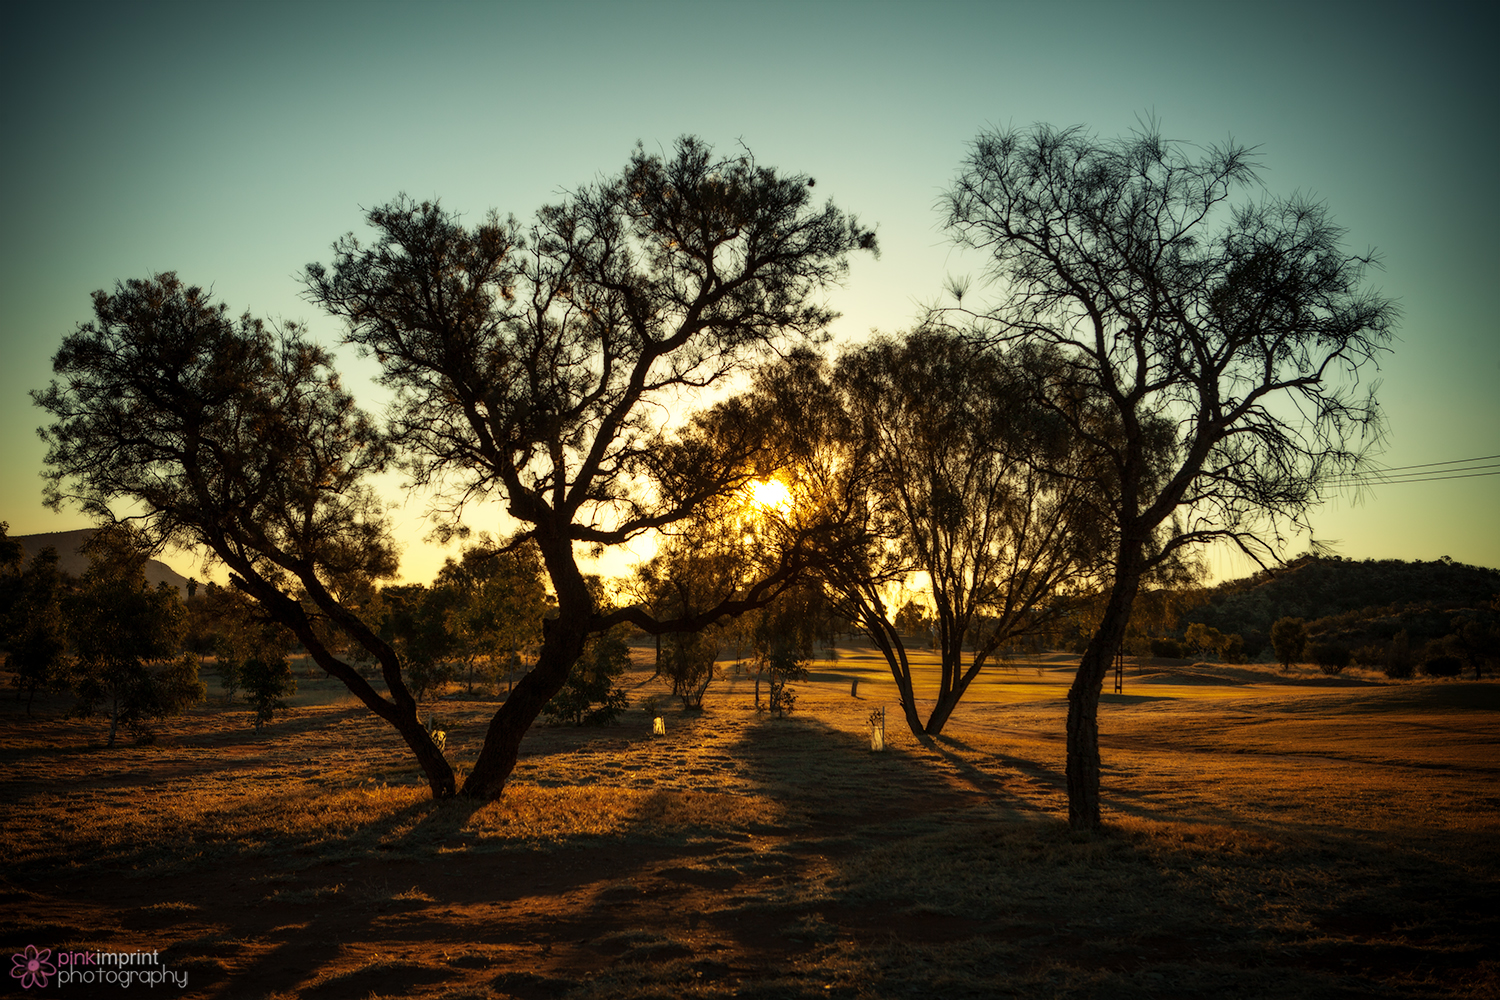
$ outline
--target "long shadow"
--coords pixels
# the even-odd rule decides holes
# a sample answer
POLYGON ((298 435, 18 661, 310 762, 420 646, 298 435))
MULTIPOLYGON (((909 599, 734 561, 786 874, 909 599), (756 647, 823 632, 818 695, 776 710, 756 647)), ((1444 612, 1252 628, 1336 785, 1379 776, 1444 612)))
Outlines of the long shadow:
POLYGON ((1065 774, 1033 760, 993 750, 980 751, 958 738, 940 735, 933 740, 932 749, 953 767, 968 777, 976 788, 987 788, 1003 776, 1002 768, 1036 781, 1060 788, 1066 788, 1065 774), (954 752, 956 749, 977 756, 982 753, 1001 767, 990 770, 979 767, 971 760, 954 752))
MULTIPOLYGON (((1001 796, 975 797, 994 777, 974 756, 1062 785, 1062 774, 1042 763, 976 748, 960 739, 939 736, 928 749, 893 748, 873 754, 861 738, 810 718, 784 719, 764 719, 747 728, 734 750, 759 790, 799 808, 803 817, 756 848, 707 859, 752 874, 710 919, 718 934, 739 938, 742 946, 796 953, 810 933, 822 942, 843 941, 844 955, 861 954, 890 995, 1052 995, 1058 975, 1092 983, 1093 995, 1231 996, 1306 995, 1352 998, 1380 989, 1381 978, 1403 963, 1435 960, 1435 952, 1369 940, 1332 941, 1319 915, 1335 920, 1368 920, 1396 934, 1399 911, 1366 911, 1361 877, 1330 878, 1321 903, 1301 904, 1312 920, 1308 933, 1288 935, 1281 922, 1287 901, 1256 902, 1267 881, 1303 872, 1308 858, 1250 853, 1232 842, 1219 847, 1181 824, 1181 842, 1129 829, 1079 837, 1056 818, 996 806, 1001 796)), ((1166 815, 1127 792, 1109 795, 1111 810, 1152 819, 1189 819, 1177 813, 1166 815)), ((1458 965, 1477 969, 1495 949, 1490 947, 1468 952, 1458 965)))
MULTIPOLYGON (((594 757, 623 748, 678 782, 673 768, 698 767, 708 789, 732 772, 740 787, 781 804, 785 820, 742 832, 711 828, 691 839, 632 833, 613 839, 578 837, 550 846, 465 851, 466 830, 482 803, 412 801, 358 824, 343 849, 312 832, 271 833, 255 851, 231 851, 221 865, 206 857, 162 879, 129 883, 97 867, 18 872, 28 884, 65 906, 116 904, 114 933, 147 948, 140 928, 162 931, 213 921, 218 902, 237 900, 237 924, 165 951, 166 962, 223 960, 223 966, 196 965, 194 995, 226 998, 280 992, 333 996, 411 990, 447 974, 431 963, 383 970, 380 983, 349 977, 317 994, 306 987, 312 971, 337 964, 343 944, 427 939, 452 946, 467 933, 495 943, 516 932, 561 942, 595 935, 611 919, 639 921, 637 902, 695 888, 716 934, 735 939, 744 951, 811 954, 807 941, 847 941, 867 950, 893 993, 954 994, 941 980, 943 961, 923 959, 919 948, 979 939, 1014 992, 1038 992, 1023 977, 1049 963, 1103 978, 1100 995, 1108 995, 1109 976, 1158 964, 1175 977, 1180 955, 1193 954, 1227 983, 1247 955, 1257 967, 1277 965, 1257 926, 1218 905, 1209 882, 1216 865, 1247 862, 1209 858, 1205 875, 1183 876, 1197 861, 1184 848, 1162 865, 1162 850, 1121 834, 1074 840, 1060 821, 996 787, 1006 770, 1062 788, 1063 774, 1043 763, 942 736, 919 748, 899 742, 873 753, 864 733, 841 730, 812 717, 713 716, 673 716, 669 740, 651 741, 638 719, 616 730, 539 730, 528 759, 560 767, 559 755, 587 750, 571 783, 586 785, 594 757), (512 903, 536 896, 575 897, 549 926, 515 908, 485 927, 450 916, 446 907, 512 903), (607 881, 638 882, 618 911, 581 908, 576 899, 607 881), (196 905, 201 916, 142 916, 141 895, 196 905), (909 968, 888 956, 911 946, 909 968), (390 895, 409 886, 421 889, 421 898, 390 895), (248 883, 251 877, 286 876, 280 883, 248 883)), ((1295 988, 1252 977, 1237 995, 1343 995, 1310 967, 1286 972, 1295 988)), ((1110 811, 1152 820, 1197 818, 1153 808, 1147 795, 1105 786, 1110 811)), ((495 987, 515 996, 566 991, 564 982, 527 972, 502 973, 495 987)), ((109 863, 111 869, 149 868, 161 860, 161 846, 144 844, 109 863)), ((1164 995, 1207 995, 1213 983, 1186 979, 1164 995)), ((243 766, 243 758, 219 761, 225 774, 243 766)), ((239 806, 248 815, 264 809, 264 801, 239 806)), ((1131 989, 1164 984, 1121 979, 1131 989)))

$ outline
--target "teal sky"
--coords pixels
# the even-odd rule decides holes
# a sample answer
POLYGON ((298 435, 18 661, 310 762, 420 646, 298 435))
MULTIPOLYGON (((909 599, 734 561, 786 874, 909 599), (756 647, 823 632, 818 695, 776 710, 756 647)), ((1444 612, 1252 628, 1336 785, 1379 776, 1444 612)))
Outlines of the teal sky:
MULTIPOLYGON (((1082 124, 1111 137, 1154 115, 1167 136, 1203 145, 1232 139, 1258 147, 1267 191, 1310 193, 1328 202, 1352 250, 1378 249, 1385 263, 1371 283, 1402 306, 1400 337, 1379 376, 1390 431, 1380 460, 1391 468, 1500 454, 1500 328, 1492 302, 1500 277, 1493 8, 1489 4, 969 3, 698 3, 497 3, 11 4, 0 45, 6 238, 0 245, 0 514, 15 535, 85 526, 77 513, 54 514, 41 506, 42 418, 27 393, 46 384, 59 340, 89 315, 88 294, 120 280, 172 269, 240 311, 307 322, 319 339, 336 344, 340 329, 301 300, 297 272, 343 233, 360 228, 360 210, 404 191, 477 217, 492 207, 524 219, 564 190, 620 170, 637 139, 653 150, 693 132, 726 149, 743 140, 761 162, 816 177, 819 191, 879 227, 882 258, 857 261, 849 282, 832 296, 841 337, 906 327, 949 275, 978 272, 983 262, 949 249, 934 206, 978 130, 991 125, 1082 124)), ((1315 515, 1315 532, 1349 558, 1438 558, 1500 567, 1500 476, 1381 486, 1359 504, 1336 499, 1315 515)), ((397 508, 408 577, 430 580, 445 553, 422 545, 422 503, 397 508)), ((375 408, 370 364, 346 355, 346 380, 375 408)), ((1214 570, 1239 576, 1245 564, 1223 558, 1214 570)), ((474 510, 476 529, 495 512, 474 510)))

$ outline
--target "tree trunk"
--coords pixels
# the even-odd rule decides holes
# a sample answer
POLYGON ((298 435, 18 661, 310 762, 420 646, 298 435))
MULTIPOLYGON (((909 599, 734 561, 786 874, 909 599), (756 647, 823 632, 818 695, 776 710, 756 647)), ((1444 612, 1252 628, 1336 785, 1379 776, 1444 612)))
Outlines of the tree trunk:
POLYGON ((475 765, 459 793, 467 798, 491 801, 500 797, 517 762, 521 741, 544 707, 565 684, 575 664, 581 656, 595 610, 593 600, 573 558, 571 541, 563 534, 559 536, 536 539, 557 594, 559 617, 543 621, 543 643, 535 666, 515 684, 509 696, 492 719, 475 765))
POLYGON ((1083 655, 1068 694, 1069 707, 1066 730, 1067 761, 1066 766, 1070 827, 1078 831, 1096 831, 1101 823, 1100 792, 1101 760, 1098 739, 1098 710, 1103 682, 1126 631, 1140 576, 1139 570, 1117 566, 1117 573, 1100 622, 1083 655))
POLYGON ((903 713, 909 728, 917 739, 925 743, 928 737, 915 705, 915 696, 904 646, 896 630, 883 628, 873 621, 862 622, 865 631, 886 658, 897 686, 903 713))
POLYGON ((926 734, 934 737, 940 734, 961 699, 961 692, 949 691, 941 694, 925 726, 926 734))
POLYGON ((450 764, 434 743, 428 730, 413 713, 409 719, 404 717, 397 723, 397 729, 416 757, 435 799, 451 798, 455 793, 456 780, 450 764))
POLYGON ((572 668, 582 653, 586 632, 584 624, 574 616, 544 621, 544 642, 535 667, 521 678, 491 721, 481 751, 459 794, 463 797, 491 801, 500 797, 517 762, 521 741, 544 707, 565 684, 572 668))
POLYGON ((1098 708, 1107 658, 1097 633, 1083 656, 1068 695, 1069 706, 1066 727, 1066 770, 1070 827, 1075 830, 1096 830, 1101 822, 1100 797, 1100 778, 1101 762, 1098 744, 1098 708))
POLYGON ((975 663, 967 670, 963 670, 961 653, 956 654, 953 671, 949 674, 953 679, 941 692, 924 730, 930 737, 939 735, 966 692, 969 685, 983 667, 987 651, 982 650, 975 653, 975 663))

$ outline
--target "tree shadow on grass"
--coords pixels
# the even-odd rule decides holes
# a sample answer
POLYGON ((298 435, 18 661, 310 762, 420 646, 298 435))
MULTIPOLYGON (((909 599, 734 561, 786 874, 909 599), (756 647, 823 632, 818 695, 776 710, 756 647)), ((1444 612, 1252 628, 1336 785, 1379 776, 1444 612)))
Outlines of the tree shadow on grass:
MULTIPOLYGON (((743 996, 916 995, 1351 997, 1402 991, 1405 974, 1428 996, 1458 995, 1458 982, 1494 983, 1500 927, 1493 890, 1479 884, 1494 864, 1436 853, 1432 840, 1392 845, 1360 830, 1329 839, 1250 836, 1153 805, 1147 793, 1106 788, 1112 829, 1080 838, 1010 778, 1061 789, 1056 768, 970 737, 870 752, 867 737, 800 714, 786 719, 713 712, 675 718, 667 738, 631 737, 624 730, 554 731, 533 761, 553 771, 561 786, 533 786, 534 804, 606 801, 624 816, 614 835, 476 840, 476 829, 494 827, 483 803, 433 802, 415 789, 293 788, 219 808, 221 830, 253 831, 254 845, 203 837, 213 826, 174 825, 94 866, 19 871, 23 894, 0 902, 7 912, 45 911, 61 941, 20 940, 42 926, 6 919, 11 944, 163 947, 164 964, 190 969, 196 995, 221 997, 435 991, 440 983, 519 996, 687 996, 709 983, 744 979, 743 996), (586 985, 570 970, 591 964, 622 970, 612 986, 586 985)), ((217 764, 231 778, 243 762, 225 755, 217 764)))
MULTIPOLYGON (((978 749, 965 741, 941 736, 930 748, 871 754, 860 739, 812 719, 765 720, 748 729, 736 749, 765 793, 798 804, 806 819, 737 863, 760 863, 758 891, 729 898, 711 918, 716 929, 762 947, 806 948, 798 966, 823 969, 823 980, 855 980, 871 994, 1284 998, 1315 996, 1348 1000, 1386 991, 1415 959, 1412 946, 1399 942, 1400 916, 1391 896, 1374 916, 1379 938, 1362 941, 1335 926, 1364 911, 1365 877, 1331 878, 1320 862, 1263 836, 1247 838, 1134 803, 1127 820, 1097 834, 1075 835, 1062 820, 992 793, 993 776, 980 758, 1061 784, 1062 775, 1038 762, 978 749), (1266 884, 1307 883, 1303 895, 1268 895, 1266 884)), ((1496 947, 1480 945, 1482 930, 1464 934, 1462 958, 1442 958, 1449 984, 1482 972, 1496 947)), ((782 996, 813 995, 810 984, 781 983, 782 996)), ((715 863, 735 862, 726 852, 715 863)))

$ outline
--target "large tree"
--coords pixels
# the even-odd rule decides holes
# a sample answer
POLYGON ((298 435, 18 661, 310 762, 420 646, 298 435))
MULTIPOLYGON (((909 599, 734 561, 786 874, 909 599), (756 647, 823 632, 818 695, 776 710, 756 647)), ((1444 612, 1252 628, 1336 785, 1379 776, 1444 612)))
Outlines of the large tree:
POLYGON ((1067 772, 1071 824, 1087 830, 1100 824, 1098 710, 1103 677, 1123 638, 1141 581, 1207 542, 1228 542, 1263 563, 1276 559, 1288 527, 1305 528, 1307 513, 1339 477, 1355 468, 1380 428, 1375 398, 1358 383, 1386 345, 1396 313, 1392 304, 1362 287, 1373 256, 1348 252, 1324 205, 1298 197, 1229 203, 1235 192, 1256 181, 1251 152, 1235 144, 1194 153, 1151 130, 1104 141, 1079 128, 1037 127, 984 133, 977 139, 947 199, 947 225, 956 243, 990 254, 989 271, 1003 295, 976 320, 995 340, 1043 344, 1064 360, 1044 399, 1088 453, 1102 523, 1113 537, 1105 606, 1069 693, 1067 772))
POLYGON ((106 520, 118 506, 131 506, 153 541, 203 544, 228 566, 236 584, 296 635, 318 662, 400 732, 418 759, 436 797, 455 794, 453 770, 422 724, 397 651, 380 637, 367 610, 375 580, 394 574, 394 552, 367 477, 385 467, 395 446, 418 482, 444 485, 450 528, 467 499, 498 496, 524 528, 515 542, 534 541, 557 598, 557 615, 545 621, 538 658, 494 717, 461 794, 487 799, 501 795, 526 730, 565 681, 588 636, 628 620, 653 631, 693 628, 764 603, 799 572, 795 551, 777 560, 765 578, 687 621, 659 623, 638 608, 599 610, 578 567, 575 546, 602 548, 675 522, 751 477, 758 440, 692 423, 678 431, 663 429, 670 410, 782 344, 821 336, 832 315, 819 295, 845 274, 850 252, 874 247, 874 235, 831 205, 812 206, 809 179, 783 176, 745 156, 719 160, 697 140, 684 139, 666 159, 637 152, 621 176, 579 190, 539 212, 529 230, 495 215, 471 228, 437 206, 399 201, 368 213, 378 238, 367 248, 350 237, 336 244, 332 266, 310 265, 305 276, 311 298, 348 322, 348 337, 377 356, 395 396, 388 438, 359 412, 334 375, 327 355, 290 326, 278 335, 247 315, 235 323, 201 291, 167 274, 95 294, 95 319, 69 337, 53 363, 60 378, 35 397, 56 419, 48 431, 52 503, 76 502, 106 520), (357 653, 377 661, 386 691, 377 691, 349 661, 357 653))
POLYGON ((67 337, 53 361, 58 378, 34 399, 55 418, 46 435, 50 505, 75 503, 102 522, 113 520, 115 506, 129 505, 149 547, 174 543, 203 546, 229 569, 234 586, 256 600, 268 617, 290 629, 318 664, 402 734, 437 796, 454 794, 453 770, 422 726, 397 653, 380 638, 368 610, 376 580, 394 575, 397 562, 378 500, 366 478, 385 467, 390 454, 380 435, 340 385, 328 355, 291 326, 277 333, 247 315, 235 321, 203 291, 164 274, 94 293, 94 318, 67 337), (386 691, 379 691, 351 662, 353 652, 376 660, 386 691))
MULTIPOLYGON (((820 337, 833 315, 818 296, 846 273, 849 253, 874 246, 874 234, 831 205, 813 206, 810 180, 758 165, 749 155, 720 159, 699 140, 684 138, 667 158, 636 151, 621 176, 580 190, 539 212, 530 228, 494 215, 472 228, 435 204, 400 200, 367 213, 377 237, 369 247, 349 236, 335 245, 332 265, 310 264, 305 275, 312 299, 347 322, 347 337, 377 356, 394 397, 392 432, 416 481, 446 486, 453 518, 472 497, 498 497, 539 549, 557 600, 557 616, 546 621, 539 657, 491 721, 479 759, 465 781, 464 794, 488 799, 499 795, 514 764, 521 737, 567 677, 588 636, 627 619, 651 630, 676 631, 633 607, 600 614, 577 563, 578 545, 600 549, 682 520, 708 499, 742 486, 751 470, 739 441, 720 439, 674 447, 662 427, 670 408, 788 341, 820 337)), ((734 600, 764 598, 776 582, 734 600)))

